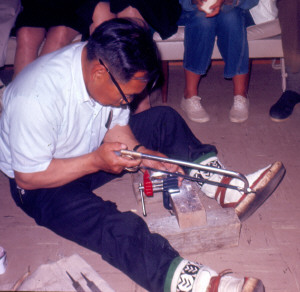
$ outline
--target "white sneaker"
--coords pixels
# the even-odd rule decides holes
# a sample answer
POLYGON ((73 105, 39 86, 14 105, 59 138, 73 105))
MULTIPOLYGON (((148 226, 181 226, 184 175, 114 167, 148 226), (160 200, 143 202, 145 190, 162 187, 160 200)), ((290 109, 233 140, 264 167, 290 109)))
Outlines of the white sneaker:
POLYGON ((234 95, 234 101, 230 111, 229 116, 231 122, 240 123, 245 121, 248 119, 249 111, 249 102, 248 98, 246 98, 240 95, 236 95, 235 97, 234 95))
POLYGON ((170 291, 173 292, 241 292, 264 292, 264 286, 261 280, 254 278, 249 277, 239 278, 234 277, 227 274, 231 272, 227 270, 222 273, 218 274, 213 270, 206 266, 193 262, 188 261, 183 259, 179 264, 174 272, 171 283, 170 291))
MULTIPOLYGON (((210 198, 215 198, 220 205, 225 208, 230 207, 234 208, 236 213, 241 221, 245 220, 255 212, 273 192, 277 187, 281 181, 285 173, 285 168, 281 162, 277 162, 246 176, 252 192, 248 193, 233 189, 214 185, 207 183, 200 183, 201 191, 210 198)), ((214 173, 194 170, 191 170, 190 175, 210 181, 238 187, 244 187, 244 182, 236 178, 229 177, 214 173)), ((200 163, 202 164, 219 168, 224 168, 216 156, 215 157, 211 157, 200 163)))
POLYGON ((193 96, 190 98, 186 99, 183 97, 181 101, 181 107, 186 113, 189 119, 195 122, 202 123, 209 121, 209 116, 208 114, 202 106, 201 103, 201 97, 197 96, 193 96))

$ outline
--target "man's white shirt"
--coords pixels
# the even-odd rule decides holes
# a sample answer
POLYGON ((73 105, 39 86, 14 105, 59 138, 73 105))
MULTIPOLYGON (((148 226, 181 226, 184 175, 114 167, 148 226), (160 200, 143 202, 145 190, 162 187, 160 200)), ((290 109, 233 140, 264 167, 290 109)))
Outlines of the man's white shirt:
POLYGON ((103 106, 90 98, 84 83, 81 61, 81 55, 85 43, 77 43, 39 58, 25 68, 7 88, 3 97, 4 108, 0 122, 1 131, 0 136, 0 169, 9 177, 14 177, 13 169, 19 172, 30 173, 46 170, 53 158, 68 158, 75 157, 92 152, 100 146, 107 131, 107 122, 112 114, 110 129, 117 125, 127 125, 129 117, 129 109, 103 106))

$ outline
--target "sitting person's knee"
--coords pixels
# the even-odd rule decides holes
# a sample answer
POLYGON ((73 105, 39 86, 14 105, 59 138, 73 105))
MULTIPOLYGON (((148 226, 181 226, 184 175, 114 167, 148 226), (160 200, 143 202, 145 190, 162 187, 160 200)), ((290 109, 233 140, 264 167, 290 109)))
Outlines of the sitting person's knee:
POLYGON ((73 41, 72 40, 80 33, 75 30, 71 28, 64 26, 57 26, 49 29, 47 36, 48 41, 52 41, 56 43, 58 47, 62 47, 71 43, 73 41))
POLYGON ((39 47, 39 46, 43 41, 45 36, 45 32, 43 29, 31 27, 21 27, 17 32, 17 43, 20 48, 20 46, 24 47, 24 49, 35 47, 39 47))

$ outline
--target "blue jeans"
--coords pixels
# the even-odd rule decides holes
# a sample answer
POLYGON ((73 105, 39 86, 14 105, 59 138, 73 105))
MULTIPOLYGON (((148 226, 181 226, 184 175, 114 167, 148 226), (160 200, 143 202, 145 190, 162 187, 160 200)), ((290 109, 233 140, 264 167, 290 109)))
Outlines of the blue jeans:
MULTIPOLYGON (((151 233, 143 219, 132 212, 120 212, 117 208, 116 204, 110 201, 105 201, 94 194, 93 190, 113 179, 122 176, 99 171, 76 180, 60 187, 44 189, 28 190, 19 189, 14 179, 10 179, 10 185, 12 196, 18 206, 28 215, 35 219, 38 224, 46 227, 61 236, 79 244, 102 255, 103 259, 126 274, 141 286, 150 291, 157 292, 163 291, 164 283, 170 264, 179 254, 172 247, 167 240, 158 234, 151 233)), ((130 120, 130 126, 137 140, 150 149, 157 150, 177 159, 192 161, 205 154, 211 152, 217 153, 215 146, 201 143, 193 134, 179 114, 169 107, 155 107, 148 110, 132 116, 130 120)))
POLYGON ((215 41, 215 37, 217 37, 217 44, 225 64, 224 75, 225 78, 231 78, 237 75, 248 73, 249 54, 247 36, 245 21, 245 11, 239 8, 233 8, 226 12, 221 10, 219 14, 214 17, 209 18, 205 17, 205 13, 199 10, 187 11, 183 12, 179 21, 179 25, 185 25, 185 36, 184 45, 185 49, 184 56, 184 68, 194 73, 202 75, 206 74, 211 61, 212 53, 215 41))

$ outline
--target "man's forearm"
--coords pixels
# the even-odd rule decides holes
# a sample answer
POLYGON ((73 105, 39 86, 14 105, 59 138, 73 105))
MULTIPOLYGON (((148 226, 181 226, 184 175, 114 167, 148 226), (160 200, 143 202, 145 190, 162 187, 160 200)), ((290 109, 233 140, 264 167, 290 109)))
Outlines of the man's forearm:
POLYGON ((48 167, 45 171, 31 173, 15 172, 15 178, 18 185, 23 188, 26 189, 49 188, 61 186, 77 179, 85 175, 99 171, 103 171, 111 173, 119 173, 127 167, 135 167, 140 164, 140 160, 133 160, 126 157, 118 156, 116 153, 123 149, 127 149, 127 145, 116 142, 111 142, 109 143, 104 143, 97 149, 93 152, 78 157, 62 159, 53 159, 48 167))
POLYGON ((53 159, 48 167, 45 171, 36 172, 32 173, 23 173, 15 171, 15 178, 18 185, 23 188, 28 190, 33 189, 58 187, 68 183, 79 178, 83 176, 97 171, 98 169, 94 166, 93 161, 93 154, 91 153, 79 157, 63 159, 53 159))

